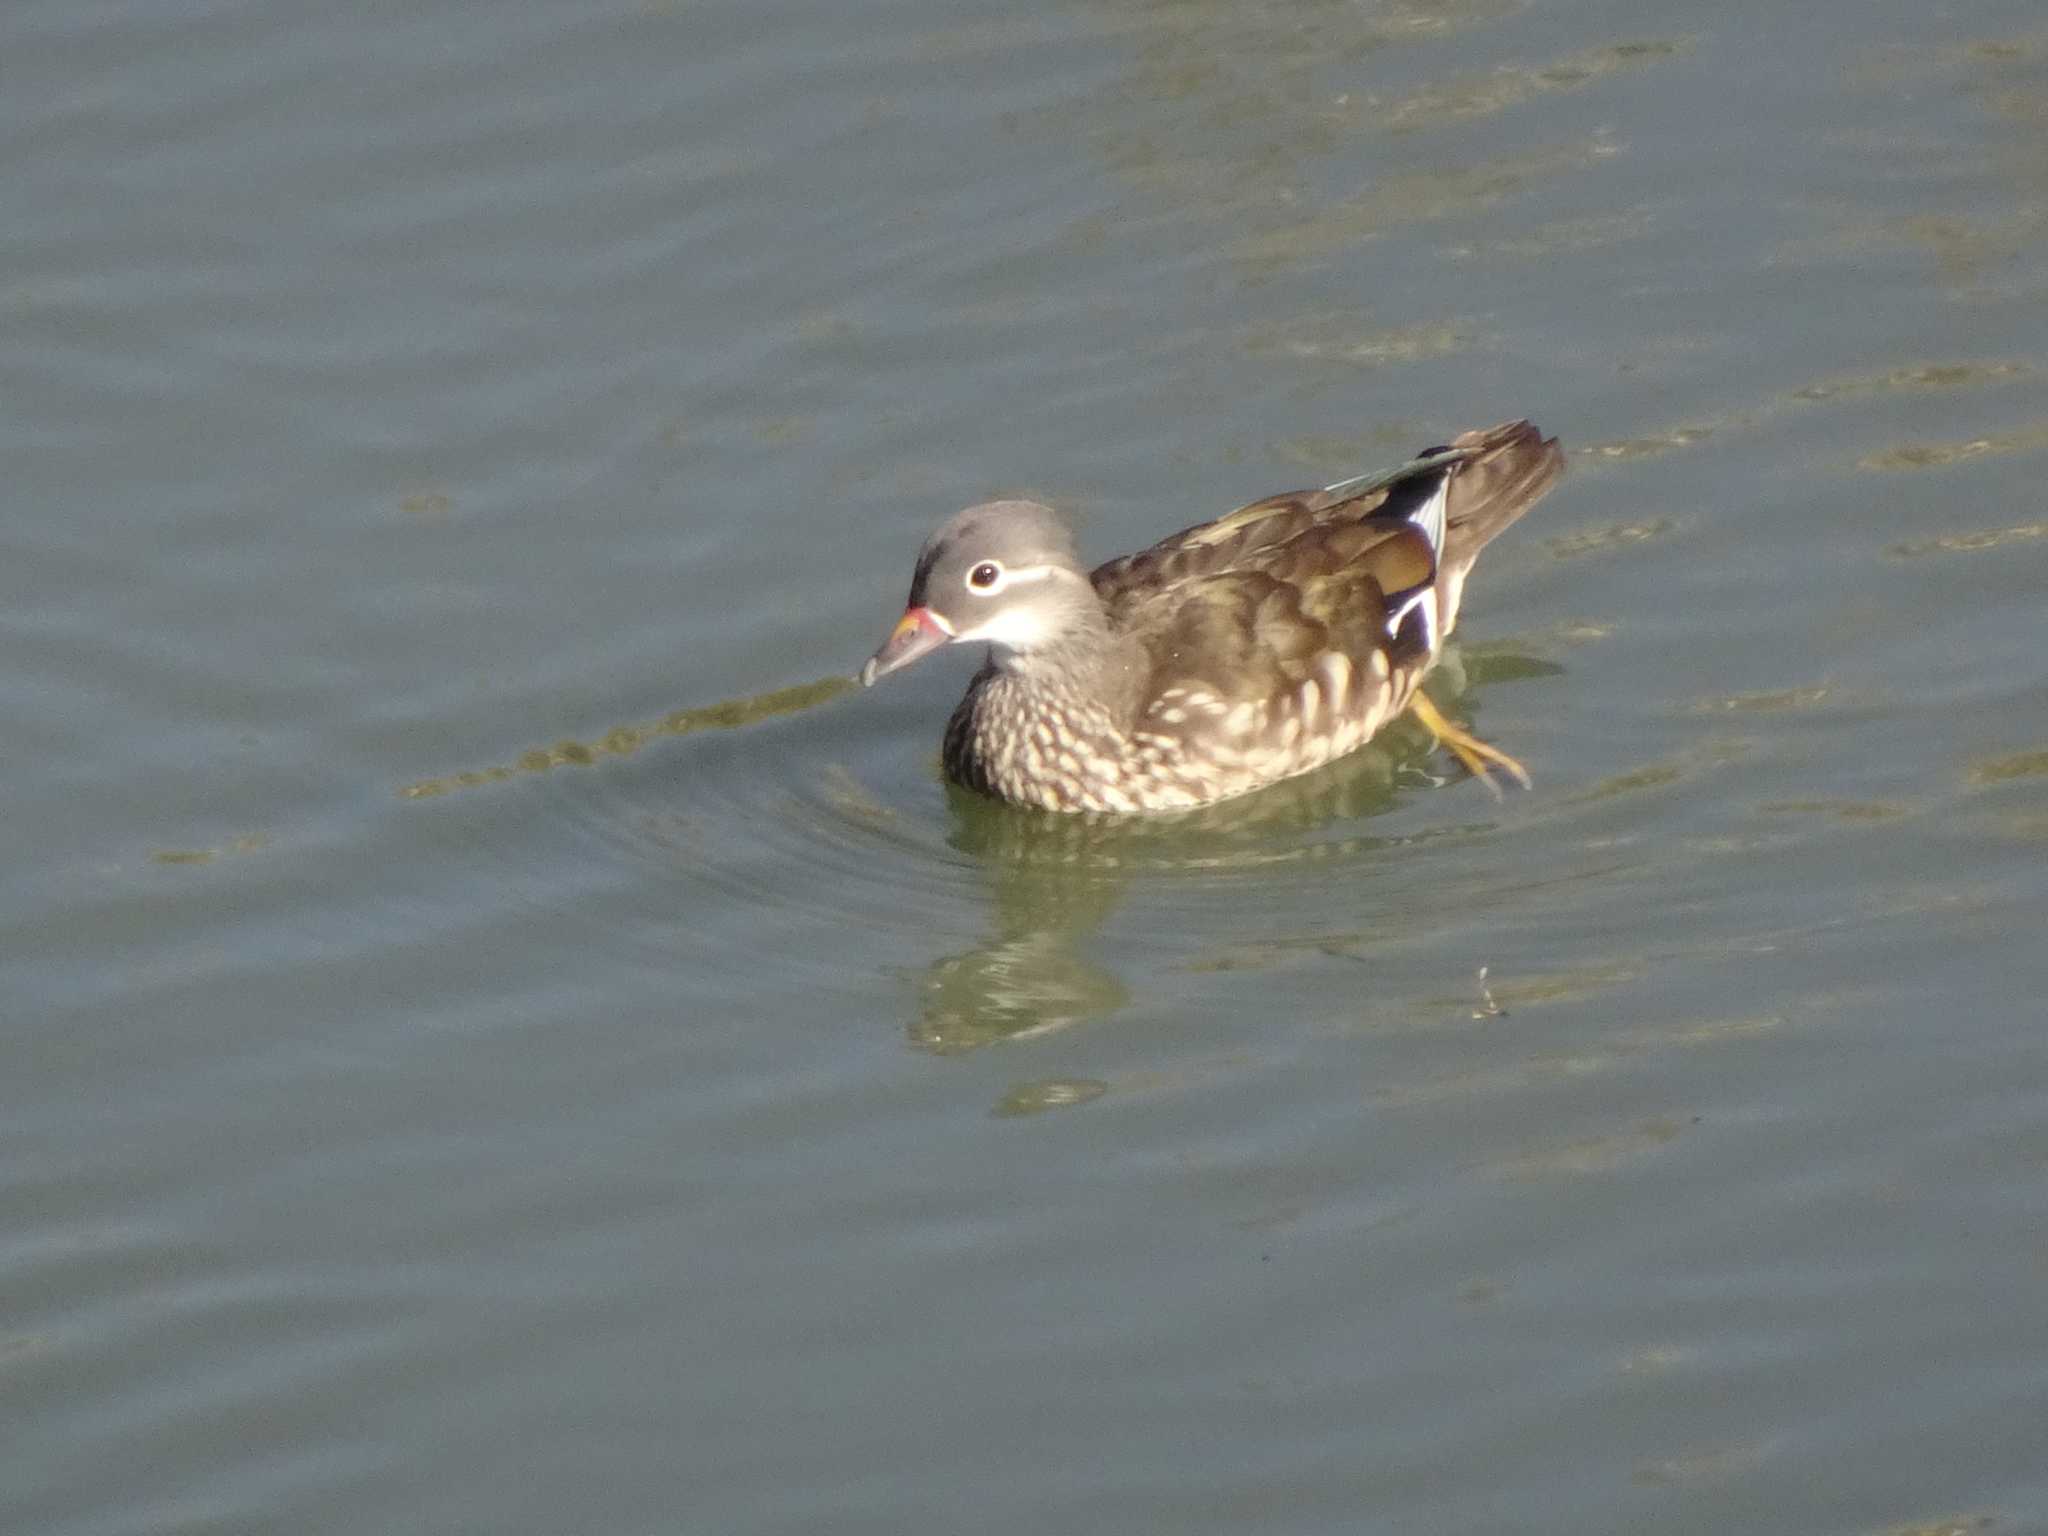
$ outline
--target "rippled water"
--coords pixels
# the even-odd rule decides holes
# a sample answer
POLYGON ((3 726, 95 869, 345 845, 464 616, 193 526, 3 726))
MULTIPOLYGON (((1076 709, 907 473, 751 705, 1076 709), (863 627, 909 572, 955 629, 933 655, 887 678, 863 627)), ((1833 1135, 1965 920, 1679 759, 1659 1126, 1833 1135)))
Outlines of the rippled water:
POLYGON ((0 1530, 1381 1530, 2019 1531, 2048 1527, 2048 1080, 2038 936, 2048 881, 2048 28, 2034 3, 1661 7, 1436 0, 1357 4, 792 5, 79 8, 29 0, 0 16, 4 383, 5 998, 0 1530), (1386 464, 1464 427, 1526 413, 1568 443, 1570 477, 1481 562, 1441 695, 1536 777, 1498 801, 1406 726, 1323 773, 1193 816, 1115 823, 1011 813, 941 783, 936 742, 968 663, 943 657, 865 694, 847 676, 894 620, 919 540, 959 504, 1022 491, 1074 509, 1098 558, 1260 495, 1386 464))

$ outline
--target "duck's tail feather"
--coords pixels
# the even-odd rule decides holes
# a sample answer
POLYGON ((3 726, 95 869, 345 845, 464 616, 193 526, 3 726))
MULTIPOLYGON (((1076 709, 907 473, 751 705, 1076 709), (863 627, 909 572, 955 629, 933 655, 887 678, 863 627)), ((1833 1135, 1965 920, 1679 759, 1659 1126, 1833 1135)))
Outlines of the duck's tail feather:
POLYGON ((1450 446, 1464 455, 1452 478, 1447 498, 1447 528, 1442 565, 1462 577, 1484 547, 1520 517, 1563 476, 1566 458, 1556 438, 1544 438, 1532 422, 1522 420, 1461 434, 1450 446))
POLYGON ((1437 583, 1438 635, 1447 637, 1455 627, 1466 578, 1483 548, 1516 521, 1563 476, 1566 458, 1556 438, 1545 439, 1531 422, 1522 420, 1461 434, 1451 446, 1465 455, 1452 475, 1447 498, 1447 527, 1437 583))

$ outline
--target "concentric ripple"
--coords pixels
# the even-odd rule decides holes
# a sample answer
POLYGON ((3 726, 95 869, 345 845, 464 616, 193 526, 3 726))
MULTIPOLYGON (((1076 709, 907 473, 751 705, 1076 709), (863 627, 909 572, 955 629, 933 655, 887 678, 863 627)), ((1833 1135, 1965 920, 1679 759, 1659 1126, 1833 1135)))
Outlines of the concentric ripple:
MULTIPOLYGON (((575 924, 578 942, 624 960, 686 969, 699 992, 725 974, 735 996, 759 979, 766 954, 779 986, 826 996, 894 969, 877 956, 930 956, 909 982, 920 998, 910 1037, 920 1048, 949 1051, 1116 1010, 1128 996, 1125 980, 1099 970, 1083 952, 1108 928, 1126 962, 1183 964, 1204 933, 1239 929, 1243 915, 1288 910, 1309 866, 1382 861, 1403 845, 1488 835, 1492 819, 1469 820, 1476 795, 1459 821, 1410 826, 1389 817, 1410 795, 1444 785, 1428 734, 1408 722, 1329 768, 1242 799, 1179 815, 1130 818, 1055 815, 1006 807, 941 782, 928 739, 904 737, 903 718, 829 680, 672 714, 652 726, 616 728, 597 741, 532 749, 506 768, 475 770, 407 786, 405 815, 433 818, 460 791, 466 856, 489 864, 489 889, 551 925, 575 924)), ((1402 895, 1391 881, 1352 883, 1353 906, 1329 920, 1353 925, 1402 895)), ((1541 675, 1547 664, 1524 662, 1506 675, 1541 675)))

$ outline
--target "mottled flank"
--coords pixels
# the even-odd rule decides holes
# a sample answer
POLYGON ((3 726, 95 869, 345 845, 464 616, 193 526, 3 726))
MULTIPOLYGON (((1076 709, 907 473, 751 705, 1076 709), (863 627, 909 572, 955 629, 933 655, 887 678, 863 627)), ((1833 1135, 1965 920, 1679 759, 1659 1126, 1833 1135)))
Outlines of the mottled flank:
POLYGON ((951 640, 990 642, 990 652, 946 729, 942 761, 955 781, 1004 801, 1051 810, 1112 813, 1183 810, 1234 797, 1313 769, 1354 750, 1410 707, 1477 772, 1483 759, 1519 773, 1519 766, 1433 716, 1416 695, 1458 618, 1464 580, 1482 548, 1547 491, 1563 471, 1563 452, 1524 421, 1466 435, 1389 473, 1268 498, 1086 572, 1076 560, 1063 522, 1036 503, 994 503, 962 512, 930 539, 919 559, 904 619, 862 673, 868 683, 951 640))

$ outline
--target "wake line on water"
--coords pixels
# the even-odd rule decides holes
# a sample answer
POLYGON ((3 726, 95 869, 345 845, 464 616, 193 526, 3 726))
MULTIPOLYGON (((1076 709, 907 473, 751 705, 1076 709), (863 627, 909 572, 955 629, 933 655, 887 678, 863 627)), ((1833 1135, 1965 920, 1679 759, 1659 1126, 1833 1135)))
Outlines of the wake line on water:
POLYGON ((606 758, 628 756, 656 739, 684 736, 707 730, 738 729, 769 718, 798 713, 824 704, 855 686, 852 678, 836 676, 760 694, 677 711, 649 724, 616 727, 591 743, 571 739, 524 752, 510 764, 460 772, 403 785, 397 792, 402 799, 427 799, 461 789, 479 788, 525 775, 544 773, 564 766, 592 766, 606 758))

